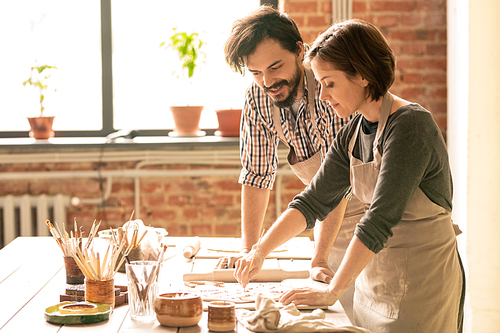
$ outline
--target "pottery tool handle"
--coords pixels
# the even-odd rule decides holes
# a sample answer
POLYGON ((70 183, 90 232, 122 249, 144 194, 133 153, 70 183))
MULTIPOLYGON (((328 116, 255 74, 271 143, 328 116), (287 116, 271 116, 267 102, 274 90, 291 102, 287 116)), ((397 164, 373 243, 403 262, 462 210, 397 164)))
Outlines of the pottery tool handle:
MULTIPOLYGON (((286 279, 305 279, 309 278, 309 270, 295 271, 287 271, 280 269, 262 269, 256 276, 252 278, 251 282, 280 282, 286 279)), ((185 281, 210 281, 233 282, 237 282, 233 275, 234 273, 234 269, 216 269, 212 272, 204 273, 190 273, 184 274, 183 279, 185 281)))
POLYGON ((191 258, 197 254, 200 248, 201 242, 200 244, 200 239, 197 235, 196 237, 194 237, 190 243, 185 246, 183 250, 183 256, 188 259, 191 258))

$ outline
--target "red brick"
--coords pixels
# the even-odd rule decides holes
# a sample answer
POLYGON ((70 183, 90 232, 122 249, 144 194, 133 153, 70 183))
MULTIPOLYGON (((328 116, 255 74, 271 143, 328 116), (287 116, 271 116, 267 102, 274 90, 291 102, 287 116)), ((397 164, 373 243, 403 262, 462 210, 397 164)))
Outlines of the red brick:
POLYGON ((446 0, 433 1, 427 0, 423 1, 421 0, 416 2, 417 8, 415 8, 419 11, 428 11, 426 12, 432 11, 436 11, 441 10, 445 12, 446 12, 445 6, 446 0))
POLYGON ((177 184, 181 191, 188 191, 190 192, 195 191, 198 189, 196 185, 196 184, 191 181, 184 181, 177 183, 177 184))
POLYGON ((445 87, 443 88, 437 88, 433 89, 428 93, 426 94, 428 98, 433 99, 444 99, 444 101, 447 97, 447 88, 445 87))
POLYGON ((226 214, 227 212, 227 217, 230 219, 240 219, 241 214, 241 210, 240 208, 237 208, 233 209, 227 209, 226 214))
POLYGON ((411 69, 412 67, 412 62, 411 60, 401 59, 398 58, 396 63, 397 69, 411 69))
POLYGON ((353 13, 364 12, 368 11, 367 10, 367 6, 366 2, 362 1, 353 1, 353 13))
POLYGON ((419 14, 415 13, 410 13, 412 14, 405 14, 401 15, 401 24, 404 26, 415 26, 420 24, 421 22, 421 18, 419 14))
POLYGON ((289 1, 285 2, 285 12, 288 13, 296 13, 294 12, 303 13, 310 13, 315 12, 318 10, 318 6, 316 2, 314 1, 292 2, 289 1))
POLYGON ((417 32, 414 30, 394 30, 396 31, 392 31, 390 35, 390 38, 394 40, 399 40, 410 41, 417 40, 417 32))
POLYGON ((159 220, 163 220, 170 221, 177 219, 177 215, 174 211, 170 210, 152 210, 147 213, 147 219, 151 221, 159 220))
POLYGON ((112 192, 129 191, 134 191, 134 185, 133 181, 125 182, 119 182, 113 181, 112 188, 112 192))
POLYGON ((407 74, 403 74, 403 80, 402 78, 403 83, 408 84, 418 84, 423 83, 424 79, 423 80, 423 75, 418 73, 405 73, 407 74))
POLYGON ((201 217, 203 220, 204 221, 212 221, 217 219, 221 214, 219 214, 219 209, 214 207, 211 207, 207 208, 203 208, 201 211, 201 217))
POLYGON ((168 199, 168 203, 169 205, 178 206, 183 206, 187 204, 188 202, 188 198, 184 195, 170 195, 168 199))
POLYGON ((413 101, 419 101, 424 94, 423 89, 424 88, 410 87, 411 88, 407 88, 403 89, 401 98, 413 101))
POLYGON ((393 11, 402 12, 411 11, 415 9, 415 6, 414 1, 407 1, 401 0, 399 1, 370 1, 369 6, 370 4, 370 10, 373 11, 393 11))
POLYGON ((219 236, 228 236, 239 237, 240 235, 240 225, 238 224, 233 224, 235 223, 231 224, 217 225, 215 227, 215 234, 219 236))
POLYGON ((428 73, 430 74, 426 74, 424 80, 427 83, 439 83, 446 84, 447 82, 447 77, 446 73, 428 73))
POLYGON ((212 203, 217 206, 229 206, 233 205, 234 200, 232 195, 215 195, 213 198, 212 203))
POLYGON ((299 28, 299 30, 301 33, 302 35, 303 31, 302 31, 305 27, 305 17, 302 15, 298 13, 294 13, 296 14, 290 14, 290 17, 294 20, 296 24, 299 28))
POLYGON ((212 229, 212 225, 210 224, 197 224, 191 226, 191 235, 196 236, 213 235, 212 229))
POLYGON ((413 63, 414 69, 423 69, 446 70, 447 63, 446 59, 414 59, 413 63))
POLYGON ((406 44, 402 45, 401 50, 401 54, 408 55, 413 55, 417 56, 424 55, 425 53, 426 47, 424 44, 420 43, 409 43, 411 44, 406 44))
POLYGON ((199 215, 198 214, 198 209, 194 208, 187 208, 183 210, 183 217, 187 219, 197 219, 199 215))
POLYGON ((241 183, 240 185, 237 181, 237 178, 235 178, 233 182, 233 180, 226 180, 220 181, 215 183, 215 187, 218 189, 224 190, 227 191, 240 191, 241 189, 241 183))
POLYGON ((376 24, 378 28, 387 27, 397 26, 399 23, 399 16, 397 15, 381 15, 376 18, 376 24))
POLYGON ((447 53, 447 45, 445 44, 431 44, 426 46, 426 54, 431 56, 438 55, 445 57, 446 57, 447 53))
POLYGON ((161 185, 161 184, 157 182, 146 181, 142 181, 141 180, 140 185, 141 192, 150 193, 161 191, 165 188, 161 185))
POLYGON ((169 236, 189 236, 187 229, 188 231, 188 229, 186 225, 173 224, 169 224, 166 228, 169 234, 169 236))
POLYGON ((332 1, 322 1, 321 3, 320 1, 321 12, 324 13, 331 13, 332 11, 332 1))
POLYGON ((191 204, 197 206, 209 204, 212 199, 210 197, 206 196, 202 196, 194 194, 194 195, 191 196, 191 204))
POLYGON ((161 206, 165 205, 165 197, 162 195, 146 195, 148 196, 143 195, 142 198, 141 197, 143 203, 148 206, 161 206))
POLYGON ((446 25, 446 15, 445 13, 443 14, 431 14, 427 15, 424 19, 426 26, 441 26, 446 25))
POLYGON ((418 29, 417 31, 416 29, 417 38, 420 40, 426 40, 433 41, 436 37, 436 30, 424 29, 418 29))
POLYGON ((322 15, 318 16, 311 16, 307 17, 307 23, 309 27, 328 27, 330 24, 330 17, 326 17, 322 15))

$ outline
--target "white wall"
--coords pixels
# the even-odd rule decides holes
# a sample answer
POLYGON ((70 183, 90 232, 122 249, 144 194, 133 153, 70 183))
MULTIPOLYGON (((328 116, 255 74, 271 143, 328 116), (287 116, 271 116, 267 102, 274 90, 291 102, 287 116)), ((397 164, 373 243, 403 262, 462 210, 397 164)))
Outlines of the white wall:
POLYGON ((500 325, 500 248, 500 56, 500 0, 448 0, 448 146, 450 154, 455 187, 454 194, 454 219, 465 232, 459 239, 460 249, 467 267, 467 281, 468 295, 465 331, 477 333, 482 332, 498 332, 500 325))

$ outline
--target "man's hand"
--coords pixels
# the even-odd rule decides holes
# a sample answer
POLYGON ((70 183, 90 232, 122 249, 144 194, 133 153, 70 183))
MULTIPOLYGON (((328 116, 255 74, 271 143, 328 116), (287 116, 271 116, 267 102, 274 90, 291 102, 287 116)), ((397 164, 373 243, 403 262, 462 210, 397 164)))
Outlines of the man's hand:
POLYGON ((317 264, 313 263, 310 271, 311 279, 318 281, 328 283, 328 285, 331 281, 335 273, 334 272, 327 264, 327 263, 322 262, 317 264))

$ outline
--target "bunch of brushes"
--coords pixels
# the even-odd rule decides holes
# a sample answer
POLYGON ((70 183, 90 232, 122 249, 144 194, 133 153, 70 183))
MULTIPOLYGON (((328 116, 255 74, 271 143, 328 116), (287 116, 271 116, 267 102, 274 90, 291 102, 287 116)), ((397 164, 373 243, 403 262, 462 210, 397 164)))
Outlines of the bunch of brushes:
POLYGON ((70 233, 67 232, 63 222, 61 230, 56 222, 55 226, 48 220, 46 220, 46 224, 48 227, 51 234, 56 241, 65 256, 73 256, 73 253, 85 251, 87 251, 90 247, 101 223, 100 221, 96 226, 96 221, 94 221, 90 232, 85 244, 83 244, 83 233, 84 235, 81 225, 79 229, 75 218, 74 223, 74 230, 70 230, 70 233))
POLYGON ((105 255, 102 258, 99 252, 94 252, 93 241, 95 234, 96 234, 100 224, 96 225, 95 220, 86 243, 82 246, 82 231, 79 232, 75 221, 75 234, 72 230, 69 236, 65 231, 65 237, 60 237, 61 233, 57 226, 55 228, 50 221, 46 221, 50 231, 63 251, 64 255, 72 256, 87 280, 100 281, 106 281, 113 278, 121 265, 123 264, 131 250, 140 243, 146 232, 139 239, 137 230, 135 227, 130 241, 125 237, 120 237, 119 242, 116 238, 112 229, 111 230, 112 238, 108 245, 105 255))

